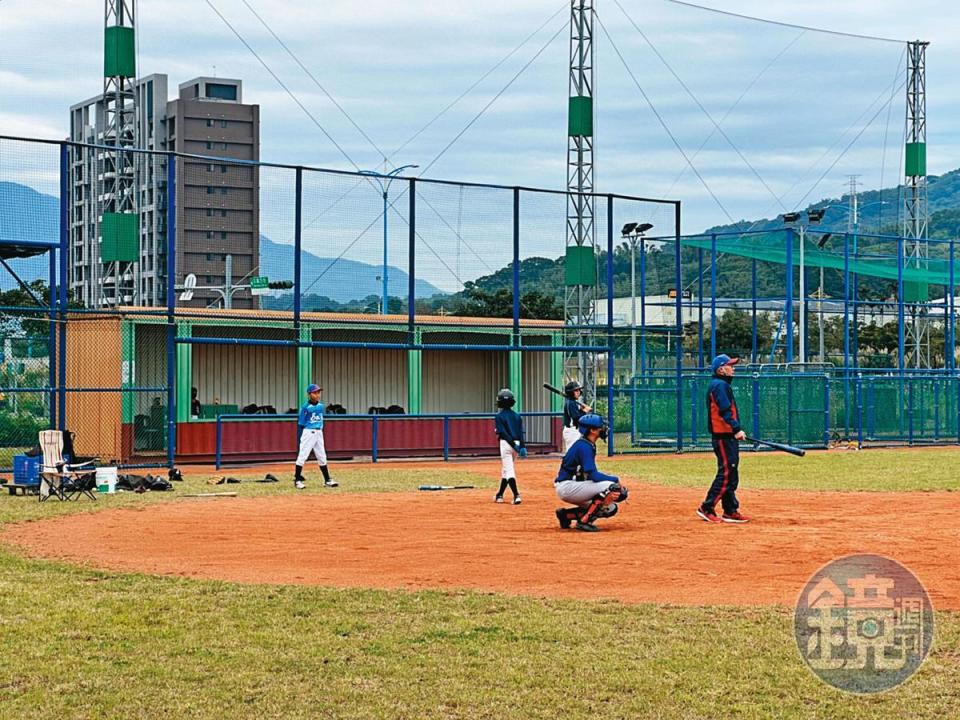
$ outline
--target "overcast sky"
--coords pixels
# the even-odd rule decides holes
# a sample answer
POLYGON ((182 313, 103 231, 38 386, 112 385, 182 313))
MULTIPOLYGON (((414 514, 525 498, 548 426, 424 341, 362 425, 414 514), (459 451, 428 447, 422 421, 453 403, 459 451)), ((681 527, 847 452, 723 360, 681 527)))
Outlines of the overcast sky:
MULTIPOLYGON (((821 34, 726 17, 658 0, 619 0, 626 12, 693 93, 684 90, 614 0, 598 0, 598 15, 635 76, 633 80, 601 27, 597 26, 597 184, 598 190, 683 200, 686 232, 734 219, 768 216, 843 192, 847 174, 859 174, 867 188, 895 184, 900 177, 904 106, 904 45, 821 34), (637 88, 639 84, 711 190, 695 176, 637 88), (719 134, 697 103, 724 129, 719 134)), ((246 0, 395 164, 418 163, 430 177, 560 188, 565 183, 568 40, 568 2, 545 0, 469 2, 458 0, 324 0, 246 0), (542 29, 449 112, 395 153, 435 115, 542 25, 542 29), (440 152, 542 48, 542 53, 499 98, 438 160, 440 152)), ((262 159, 344 169, 383 167, 384 160, 275 41, 241 0, 211 0, 345 151, 343 155, 203 0, 140 0, 139 4, 139 73, 168 73, 171 86, 201 74, 243 78, 245 101, 261 104, 262 159)), ((0 0, 0 134, 64 138, 70 104, 101 92, 102 0, 0 0)), ((932 41, 928 56, 929 170, 934 174, 960 166, 960 91, 951 79, 960 65, 960 4, 943 0, 703 0, 707 6, 843 32, 932 41)), ((2 171, 48 190, 55 175, 7 152, 0 160, 2 171)))

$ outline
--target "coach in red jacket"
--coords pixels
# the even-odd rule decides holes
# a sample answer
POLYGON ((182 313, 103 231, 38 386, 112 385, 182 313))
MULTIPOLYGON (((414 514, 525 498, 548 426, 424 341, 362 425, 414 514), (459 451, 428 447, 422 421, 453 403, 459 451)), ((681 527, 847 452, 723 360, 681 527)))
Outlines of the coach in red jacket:
POLYGON ((704 501, 697 510, 697 515, 705 521, 712 523, 746 523, 750 519, 740 513, 736 492, 739 481, 739 441, 745 439, 745 434, 740 426, 739 415, 732 387, 734 367, 740 359, 721 354, 714 358, 711 365, 713 373, 706 398, 708 423, 712 439, 712 447, 717 459, 718 470, 704 501), (714 509, 719 499, 723 512, 719 518, 714 509))

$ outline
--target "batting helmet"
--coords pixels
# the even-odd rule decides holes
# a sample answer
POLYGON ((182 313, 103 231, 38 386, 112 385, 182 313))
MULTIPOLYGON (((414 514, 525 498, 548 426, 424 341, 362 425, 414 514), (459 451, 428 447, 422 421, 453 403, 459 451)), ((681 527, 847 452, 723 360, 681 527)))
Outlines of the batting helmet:
POLYGON ((575 381, 569 381, 564 387, 564 391, 565 395, 569 398, 573 398, 573 393, 577 390, 582 390, 583 386, 579 382, 575 381))
POLYGON ((510 408, 516 403, 515 396, 509 388, 503 388, 497 393, 496 403, 498 408, 510 408))

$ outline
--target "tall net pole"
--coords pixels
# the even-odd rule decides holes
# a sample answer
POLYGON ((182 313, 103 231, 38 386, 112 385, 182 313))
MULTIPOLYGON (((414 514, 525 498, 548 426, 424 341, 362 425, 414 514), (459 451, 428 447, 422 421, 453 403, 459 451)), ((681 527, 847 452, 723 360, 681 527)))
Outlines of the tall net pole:
POLYGON ((133 264, 139 255, 139 229, 135 170, 136 154, 129 151, 137 145, 136 118, 135 0, 105 0, 103 105, 104 109, 104 132, 101 144, 109 148, 100 152, 100 165, 103 179, 100 232, 100 253, 103 266, 99 290, 100 305, 115 306, 134 301, 135 280, 133 264))
POLYGON ((571 0, 567 172, 567 229, 565 267, 565 322, 570 327, 567 344, 573 348, 565 354, 565 374, 578 380, 584 385, 584 398, 592 405, 596 396, 596 355, 574 349, 590 344, 590 332, 587 328, 596 324, 597 278, 594 188, 594 108, 593 101, 594 79, 594 2, 590 0, 571 0))
MULTIPOLYGON (((926 155, 926 91, 925 55, 928 42, 912 41, 907 46, 908 65, 907 86, 904 199, 901 234, 903 238, 904 267, 926 269, 928 262, 928 211, 926 155)), ((929 295, 928 284, 919 282, 904 282, 904 302, 909 305, 910 318, 906 330, 905 365, 913 365, 918 368, 930 368, 929 337, 929 325, 926 312, 929 295)))

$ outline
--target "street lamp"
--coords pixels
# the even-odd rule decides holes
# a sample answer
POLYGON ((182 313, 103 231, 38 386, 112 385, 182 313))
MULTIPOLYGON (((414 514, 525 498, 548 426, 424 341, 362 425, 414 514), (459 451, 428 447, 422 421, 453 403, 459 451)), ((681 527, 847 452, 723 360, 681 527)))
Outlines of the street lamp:
MULTIPOLYGON (((800 245, 800 273, 799 286, 800 304, 799 353, 802 363, 806 363, 806 318, 807 312, 805 274, 805 240, 807 228, 811 225, 817 225, 822 222, 826 209, 806 210, 807 223, 800 222, 801 218, 801 212, 784 213, 782 217, 785 225, 791 228, 796 225, 799 231, 800 245)), ((792 317, 788 320, 792 323, 792 317)))
POLYGON ((376 181, 381 191, 383 203, 383 257, 382 280, 382 299, 381 314, 388 314, 388 194, 391 183, 403 170, 418 168, 417 164, 407 164, 393 169, 385 173, 381 173, 374 171, 360 171, 360 174, 367 176, 376 181))
MULTIPOLYGON (((622 229, 622 237, 629 241, 631 249, 631 383, 637 374, 636 359, 636 283, 635 270, 636 266, 635 257, 637 241, 643 242, 644 234, 653 228, 652 223, 626 223, 622 229)), ((641 247, 641 256, 645 252, 645 248, 641 247)))

